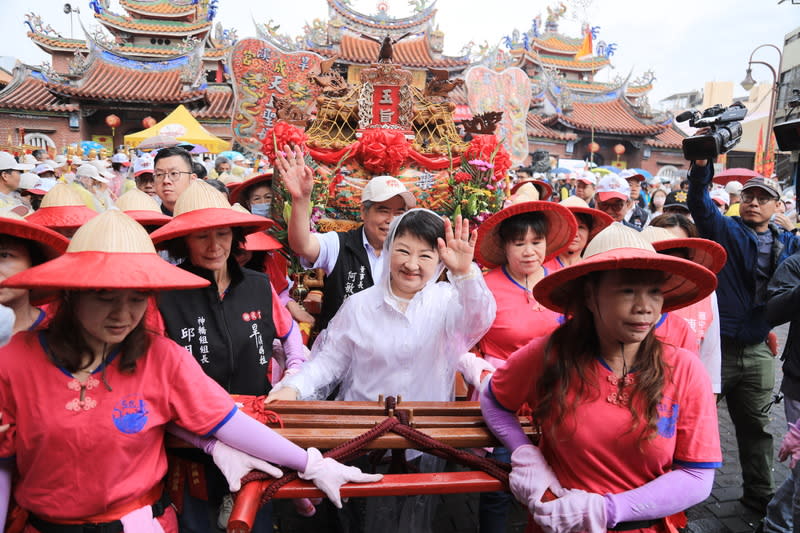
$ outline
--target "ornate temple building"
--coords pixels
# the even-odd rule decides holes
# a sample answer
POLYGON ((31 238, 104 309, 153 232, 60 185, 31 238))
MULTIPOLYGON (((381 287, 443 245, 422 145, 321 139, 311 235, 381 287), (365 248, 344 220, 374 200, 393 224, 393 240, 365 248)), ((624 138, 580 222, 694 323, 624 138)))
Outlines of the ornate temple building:
POLYGON ((72 142, 113 136, 113 145, 121 145, 124 135, 143 129, 142 120, 149 116, 159 121, 179 104, 185 104, 196 118, 211 132, 228 138, 233 91, 224 76, 224 58, 236 38, 235 32, 223 30, 219 23, 213 28, 217 0, 119 0, 126 15, 112 13, 104 0, 94 0, 90 3, 95 21, 102 26, 89 30, 82 26, 86 39, 65 38, 32 13, 27 16, 28 37, 51 56, 51 62, 40 66, 18 65, 10 82, 0 93, 0 143, 61 147, 72 142), (112 131, 104 119, 112 113, 121 118, 121 124, 112 131))
MULTIPOLYGON (((526 31, 513 30, 498 47, 466 45, 457 57, 444 55, 444 32, 435 24, 436 3, 419 0, 412 14, 398 19, 389 15, 386 2, 378 2, 377 14, 367 15, 354 10, 345 0, 327 0, 329 18, 308 23, 301 37, 281 35, 276 22, 255 23, 256 35, 287 51, 310 50, 334 61, 333 66, 350 84, 357 83, 361 71, 377 60, 385 38, 391 40, 392 61, 411 71, 414 85, 421 90, 432 76, 461 77, 471 66, 482 65, 499 73, 509 67, 520 67, 531 80, 531 97, 526 119, 529 152, 570 159, 592 159, 597 163, 646 168, 654 174, 664 167, 687 168, 679 150, 683 134, 673 127, 671 116, 655 114, 646 100, 654 79, 652 73, 600 83, 596 76, 609 66, 617 45, 596 39, 600 29, 587 27, 580 38, 561 35, 558 22, 564 15, 564 5, 548 8, 544 24, 537 16, 526 31), (591 154, 590 145, 600 149, 591 154)), ((51 55, 51 64, 36 67, 19 64, 10 83, 0 93, 0 141, 59 145, 112 133, 103 119, 111 112, 123 119, 115 131, 114 143, 120 145, 123 135, 142 129, 142 121, 147 115, 159 120, 181 103, 212 133, 229 140, 233 98, 229 77, 228 52, 238 36, 214 23, 217 0, 118 0, 126 15, 111 13, 105 0, 91 0, 93 18, 102 27, 84 31, 86 39, 69 39, 60 35, 34 14, 28 15, 29 38, 51 55)), ((455 120, 471 118, 465 85, 450 92, 450 98, 456 105, 455 120)))

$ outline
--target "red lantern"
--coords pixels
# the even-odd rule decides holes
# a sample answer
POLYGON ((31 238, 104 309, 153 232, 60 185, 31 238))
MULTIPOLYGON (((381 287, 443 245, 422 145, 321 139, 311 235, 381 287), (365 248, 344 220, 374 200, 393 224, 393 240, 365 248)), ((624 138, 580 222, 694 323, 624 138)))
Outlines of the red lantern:
POLYGON ((153 126, 157 123, 155 118, 148 116, 142 120, 142 124, 144 128, 149 128, 153 126))
POLYGON ((616 144, 613 148, 614 153, 618 156, 619 156, 625 153, 626 149, 624 145, 622 144, 616 144))
POLYGON ((105 122, 109 127, 114 128, 119 127, 121 123, 121 120, 117 115, 111 114, 105 118, 105 122))
POLYGON ((589 142, 588 148, 591 153, 596 153, 600 150, 600 146, 599 144, 595 142, 591 142, 590 144, 589 142))

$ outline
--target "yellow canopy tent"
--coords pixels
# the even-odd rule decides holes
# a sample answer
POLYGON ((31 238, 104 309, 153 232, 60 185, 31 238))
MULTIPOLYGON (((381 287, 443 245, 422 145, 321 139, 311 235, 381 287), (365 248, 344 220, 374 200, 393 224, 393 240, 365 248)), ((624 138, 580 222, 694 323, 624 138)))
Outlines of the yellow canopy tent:
POLYGON ((202 126, 190 113, 184 105, 179 105, 175 110, 155 125, 142 131, 124 136, 124 144, 134 148, 146 139, 159 135, 174 137, 179 141, 202 146, 214 153, 219 153, 230 149, 230 143, 213 135, 202 126))

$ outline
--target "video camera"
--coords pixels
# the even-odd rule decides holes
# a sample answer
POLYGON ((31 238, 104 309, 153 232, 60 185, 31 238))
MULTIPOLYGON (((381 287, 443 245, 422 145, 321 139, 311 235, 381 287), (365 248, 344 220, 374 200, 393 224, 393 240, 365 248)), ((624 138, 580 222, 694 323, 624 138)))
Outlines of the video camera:
POLYGON ((684 157, 688 160, 712 159, 731 150, 740 141, 742 134, 741 120, 746 116, 747 110, 741 102, 736 102, 727 108, 720 105, 716 105, 702 111, 692 110, 685 111, 676 117, 676 122, 684 122, 688 120, 691 127, 700 128, 707 127, 711 129, 710 133, 703 135, 696 135, 684 139, 682 143, 684 157))

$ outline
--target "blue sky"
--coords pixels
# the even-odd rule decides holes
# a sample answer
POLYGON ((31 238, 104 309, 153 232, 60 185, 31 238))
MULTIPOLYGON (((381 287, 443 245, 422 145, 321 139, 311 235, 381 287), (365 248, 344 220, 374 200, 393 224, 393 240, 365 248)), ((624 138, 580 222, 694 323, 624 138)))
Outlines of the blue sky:
MULTIPOLYGON (((800 5, 794 5, 788 0, 778 6, 778 0, 669 0, 573 0, 565 3, 571 7, 561 25, 562 33, 578 37, 583 20, 600 27, 599 39, 617 44, 617 51, 611 59, 614 67, 598 74, 598 79, 604 81, 633 72, 634 78, 648 70, 654 70, 656 77, 655 87, 650 96, 652 105, 669 94, 702 88, 704 81, 732 81, 736 83, 735 95, 745 94, 738 84, 744 77, 748 56, 757 45, 768 43, 782 47, 783 35, 800 26, 800 5)), ((456 55, 468 41, 496 43, 515 28, 525 32, 530 26, 530 22, 538 13, 545 19, 547 6, 558 2, 506 0, 439 0, 436 20, 445 34, 445 52, 456 55)), ((265 21, 270 18, 281 25, 280 31, 294 35, 299 34, 305 22, 318 18, 328 18, 326 0, 263 0, 256 2, 241 0, 219 0, 219 20, 227 27, 236 27, 240 38, 256 35, 252 20, 265 21)), ((3 15, 0 19, 0 56, 14 56, 27 63, 38 64, 47 59, 47 55, 27 39, 24 14, 33 10, 65 37, 70 33, 69 17, 62 12, 64 0, 3 0, 3 15)), ((405 16, 411 11, 406 0, 388 0, 390 15, 405 16)), ((79 6, 84 24, 95 24, 87 0, 70 0, 73 6, 79 6)), ((754 58, 769 62, 777 67, 778 57, 773 49, 761 49, 754 58)), ((352 5, 363 12, 375 13, 377 1, 353 0, 352 5)), ((759 81, 772 81, 767 67, 754 66, 753 76, 759 81)), ((121 13, 116 0, 111 0, 111 9, 121 13)), ((81 37, 77 22, 74 26, 75 37, 81 37)))

